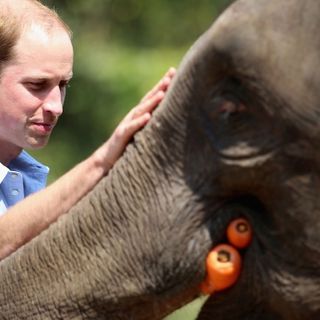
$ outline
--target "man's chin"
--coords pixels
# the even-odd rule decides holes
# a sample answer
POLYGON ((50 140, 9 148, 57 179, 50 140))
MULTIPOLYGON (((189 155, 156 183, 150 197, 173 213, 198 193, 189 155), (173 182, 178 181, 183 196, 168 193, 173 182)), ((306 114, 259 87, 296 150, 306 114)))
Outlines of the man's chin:
POLYGON ((28 141, 27 145, 23 148, 25 149, 30 150, 39 150, 43 148, 48 144, 49 140, 49 138, 45 139, 39 139, 35 140, 33 139, 32 141, 28 141))

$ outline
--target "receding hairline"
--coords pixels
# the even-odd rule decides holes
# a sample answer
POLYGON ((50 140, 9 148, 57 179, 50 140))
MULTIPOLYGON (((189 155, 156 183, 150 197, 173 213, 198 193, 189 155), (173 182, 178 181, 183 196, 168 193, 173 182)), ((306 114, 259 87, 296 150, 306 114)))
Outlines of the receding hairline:
POLYGON ((49 32, 59 27, 66 31, 70 38, 72 37, 72 33, 69 27, 60 17, 55 10, 43 5, 40 1, 36 0, 0 0, 0 12, 0 16, 12 17, 13 20, 16 20, 17 24, 19 23, 19 28, 17 25, 17 32, 19 37, 26 29, 28 29, 31 25, 35 24, 39 25, 43 27, 45 31, 49 32))
POLYGON ((9 62, 13 60, 16 54, 15 48, 19 40, 25 32, 29 31, 32 26, 36 25, 40 27, 49 35, 61 30, 66 33, 71 41, 72 33, 68 26, 60 17, 56 12, 56 11, 46 6, 37 0, 0 0, 0 78, 4 66, 9 62))

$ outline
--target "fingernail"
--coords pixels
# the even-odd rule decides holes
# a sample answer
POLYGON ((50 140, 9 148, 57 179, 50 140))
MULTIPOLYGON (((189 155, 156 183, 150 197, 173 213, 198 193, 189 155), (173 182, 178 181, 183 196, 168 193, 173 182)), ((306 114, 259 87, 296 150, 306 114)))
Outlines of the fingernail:
POLYGON ((169 72, 171 75, 175 74, 176 73, 176 69, 174 67, 170 67, 169 72))

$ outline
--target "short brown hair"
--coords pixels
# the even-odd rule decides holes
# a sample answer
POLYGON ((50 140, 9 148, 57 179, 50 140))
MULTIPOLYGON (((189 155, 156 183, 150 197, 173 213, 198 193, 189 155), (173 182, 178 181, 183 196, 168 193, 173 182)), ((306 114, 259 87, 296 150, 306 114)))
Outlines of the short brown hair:
POLYGON ((62 27, 68 34, 71 38, 72 34, 71 30, 65 22, 60 17, 55 10, 49 8, 37 0, 0 0, 0 73, 4 64, 13 58, 14 51, 13 49, 20 37, 23 31, 33 23, 39 24, 48 31, 57 26, 62 27))

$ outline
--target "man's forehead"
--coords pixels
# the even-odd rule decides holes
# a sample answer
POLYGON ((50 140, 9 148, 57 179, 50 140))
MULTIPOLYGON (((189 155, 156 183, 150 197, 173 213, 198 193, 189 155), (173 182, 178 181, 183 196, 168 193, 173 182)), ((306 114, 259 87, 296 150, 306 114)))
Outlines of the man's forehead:
POLYGON ((20 36, 15 46, 14 50, 17 56, 18 55, 23 52, 23 56, 31 52, 36 52, 40 49, 47 50, 49 55, 48 58, 50 57, 50 53, 54 47, 60 46, 64 49, 60 51, 62 56, 65 53, 73 53, 71 40, 67 32, 62 28, 58 26, 58 27, 49 31, 40 24, 32 23, 20 36))
POLYGON ((13 50, 14 54, 13 58, 5 65, 10 69, 14 68, 16 72, 22 75, 28 75, 28 77, 45 78, 56 76, 63 78, 72 78, 73 56, 73 51, 70 39, 66 31, 60 28, 60 30, 48 33, 41 25, 34 24, 34 25, 22 33, 13 50))

